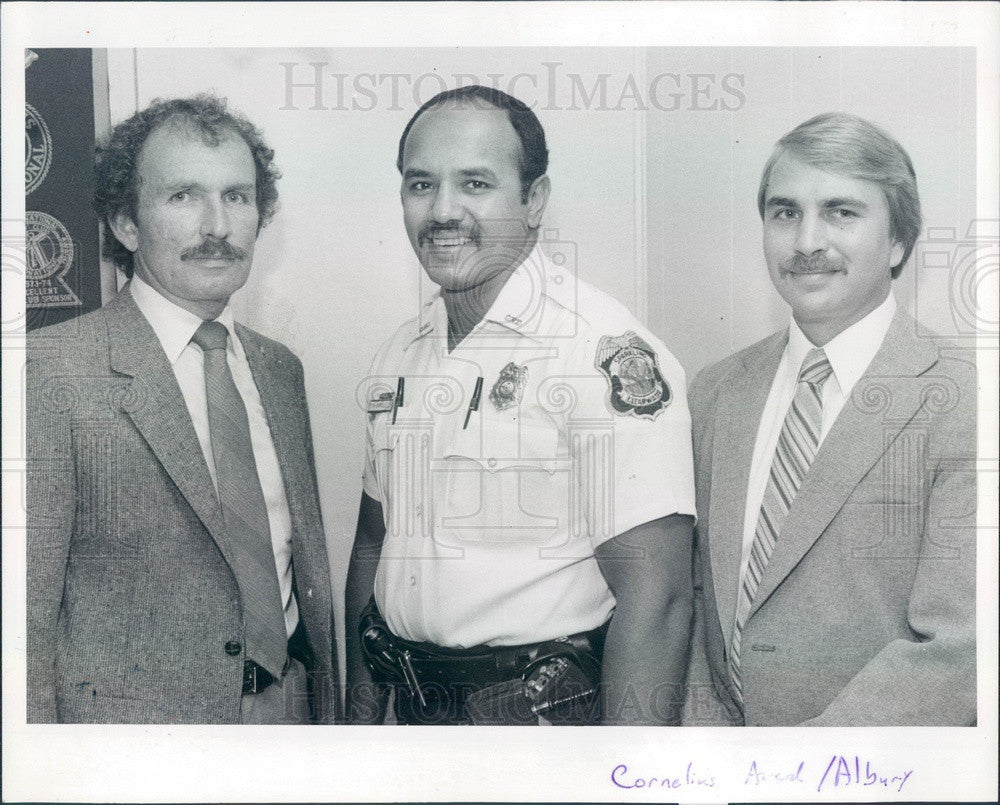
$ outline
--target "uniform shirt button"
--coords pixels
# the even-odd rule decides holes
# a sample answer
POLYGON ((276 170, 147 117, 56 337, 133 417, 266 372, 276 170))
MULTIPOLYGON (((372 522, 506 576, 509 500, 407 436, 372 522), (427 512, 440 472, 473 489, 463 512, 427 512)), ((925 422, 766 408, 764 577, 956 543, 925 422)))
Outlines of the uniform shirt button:
POLYGON ((487 463, 490 468, 495 467, 498 461, 494 458, 492 457, 488 459, 487 463))
POLYGON ((416 586, 416 577, 411 575, 409 578, 409 582, 410 586, 416 586))
POLYGON ((419 517, 422 513, 422 508, 420 505, 416 505, 418 506, 415 506, 415 514, 419 517))
POLYGON ((240 642, 234 641, 228 641, 224 647, 226 653, 231 656, 236 656, 240 654, 243 648, 240 642))
POLYGON ((308 598, 312 598, 314 594, 313 589, 314 588, 308 588, 306 592, 306 597, 308 598))

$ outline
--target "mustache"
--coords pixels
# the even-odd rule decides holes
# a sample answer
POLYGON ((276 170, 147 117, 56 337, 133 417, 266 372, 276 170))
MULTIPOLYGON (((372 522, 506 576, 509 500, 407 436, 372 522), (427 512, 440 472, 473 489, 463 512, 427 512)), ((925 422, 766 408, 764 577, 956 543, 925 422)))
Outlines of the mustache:
POLYGON ((233 259, 240 260, 246 258, 246 251, 219 238, 209 237, 197 246, 186 249, 181 253, 181 261, 199 259, 233 259))
POLYGON ((780 267, 782 273, 812 274, 842 271, 844 264, 842 260, 832 259, 825 254, 817 254, 806 257, 798 253, 781 262, 780 267))
POLYGON ((458 221, 441 224, 434 223, 423 225, 418 234, 418 244, 424 245, 436 237, 466 237, 476 246, 482 245, 482 230, 480 224, 473 224, 471 228, 465 228, 458 221))

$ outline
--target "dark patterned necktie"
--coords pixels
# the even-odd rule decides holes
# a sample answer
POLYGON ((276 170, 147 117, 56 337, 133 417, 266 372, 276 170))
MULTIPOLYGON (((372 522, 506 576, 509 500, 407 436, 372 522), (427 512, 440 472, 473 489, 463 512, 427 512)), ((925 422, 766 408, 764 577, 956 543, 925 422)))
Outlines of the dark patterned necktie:
POLYGON ((235 573, 243 601, 246 655, 277 678, 281 677, 287 654, 287 640, 283 610, 266 508, 253 452, 247 413, 227 363, 226 350, 228 331, 224 325, 214 320, 202 323, 191 340, 203 350, 209 426, 217 478, 218 493, 225 523, 233 544, 237 549, 235 573))
POLYGON ((782 427, 767 484, 746 570, 740 586, 729 661, 731 675, 741 702, 743 697, 740 661, 742 632, 763 574, 793 501, 817 452, 822 419, 822 386, 833 371, 823 349, 813 349, 807 355, 800 370, 796 392, 782 427))

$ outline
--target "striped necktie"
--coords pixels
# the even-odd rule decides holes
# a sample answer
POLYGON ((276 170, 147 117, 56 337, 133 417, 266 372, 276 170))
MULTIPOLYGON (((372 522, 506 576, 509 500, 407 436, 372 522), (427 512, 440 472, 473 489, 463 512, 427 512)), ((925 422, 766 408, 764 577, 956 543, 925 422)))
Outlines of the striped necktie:
POLYGON ((747 566, 740 586, 729 661, 731 676, 741 703, 743 699, 740 658, 742 632, 763 574, 793 501, 817 452, 822 420, 822 386, 833 371, 823 349, 812 349, 806 356, 799 374, 796 391, 780 433, 758 520, 747 566))
POLYGON ((191 340, 203 350, 210 436, 216 469, 218 493, 226 527, 236 549, 235 572, 243 603, 245 654, 280 680, 287 656, 287 635, 266 506, 257 471, 246 408, 233 379, 226 357, 227 328, 217 321, 204 321, 191 340))

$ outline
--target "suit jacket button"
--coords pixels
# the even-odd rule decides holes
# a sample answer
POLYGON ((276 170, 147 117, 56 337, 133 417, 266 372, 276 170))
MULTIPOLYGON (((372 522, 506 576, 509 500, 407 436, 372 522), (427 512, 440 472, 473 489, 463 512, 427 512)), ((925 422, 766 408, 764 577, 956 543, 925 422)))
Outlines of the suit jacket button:
POLYGON ((306 592, 306 597, 308 598, 312 598, 314 594, 313 589, 314 588, 308 588, 306 592))
POLYGON ((224 648, 226 653, 231 656, 236 656, 241 653, 243 648, 240 642, 234 641, 230 641, 225 644, 224 648))

